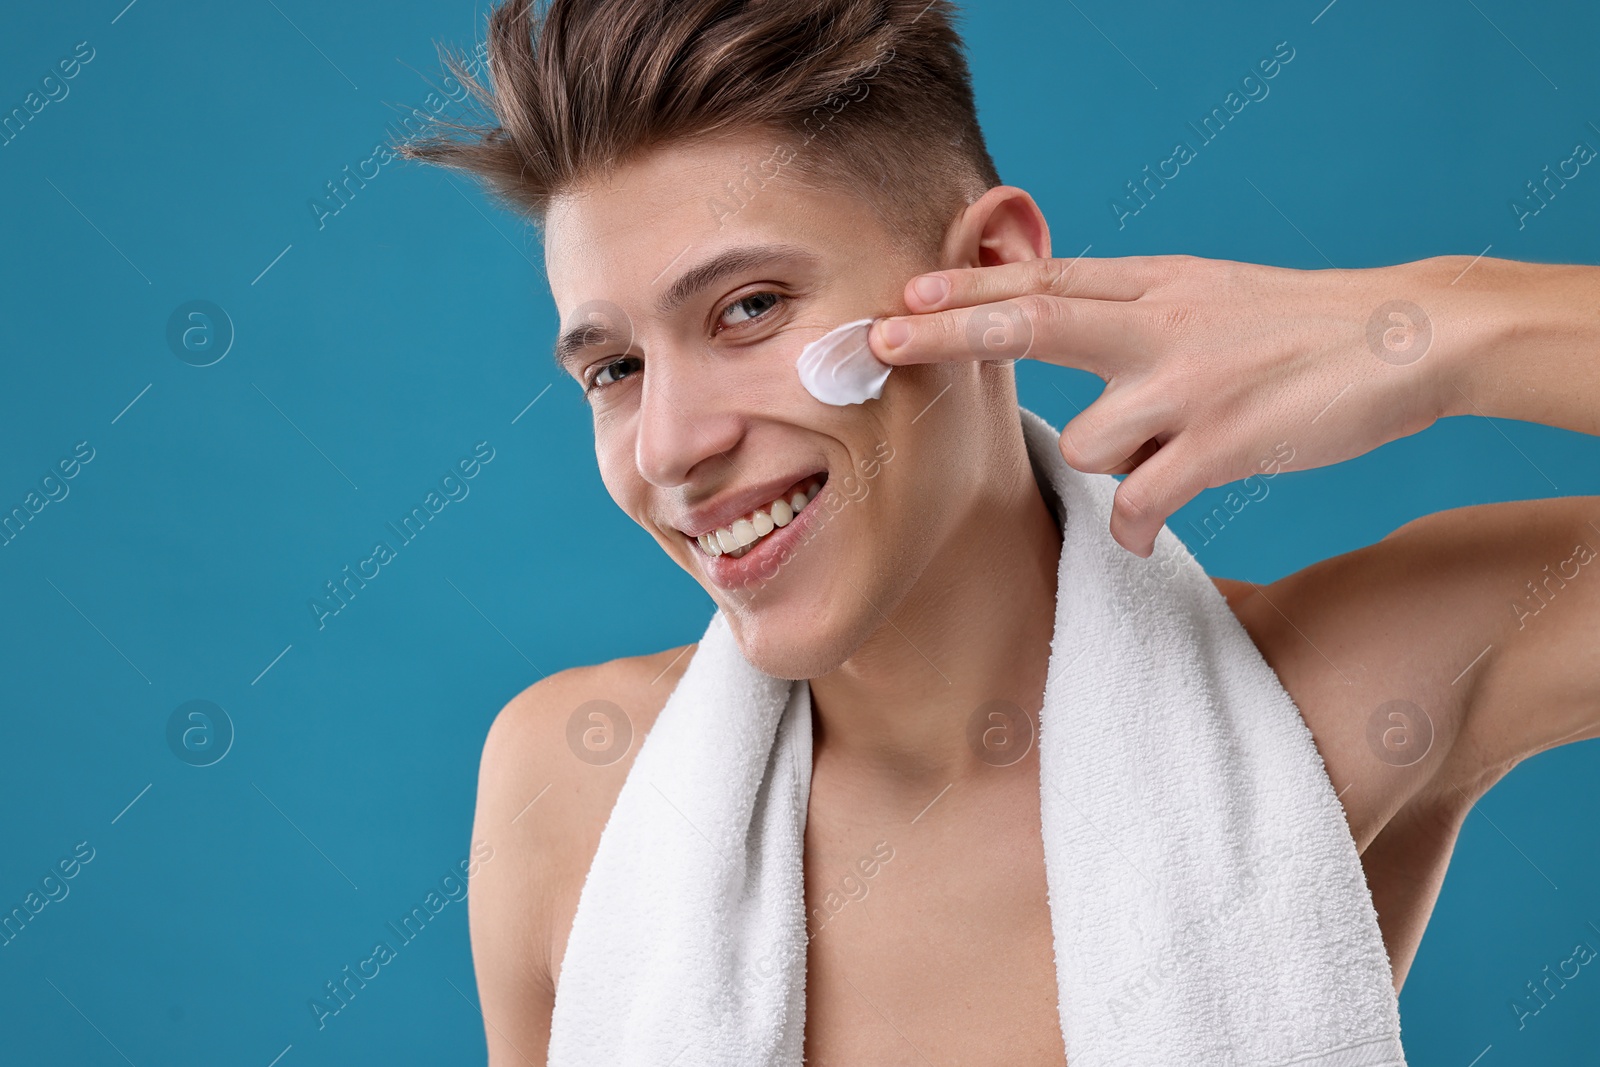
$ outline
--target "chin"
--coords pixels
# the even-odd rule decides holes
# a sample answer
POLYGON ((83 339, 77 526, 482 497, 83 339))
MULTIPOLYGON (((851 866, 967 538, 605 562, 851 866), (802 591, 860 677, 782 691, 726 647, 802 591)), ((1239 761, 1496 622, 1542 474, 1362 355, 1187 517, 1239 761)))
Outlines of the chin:
POLYGON ((744 658, 763 673, 784 679, 817 679, 837 670, 852 658, 885 624, 885 612, 893 616, 904 597, 912 593, 932 552, 932 531, 923 525, 906 537, 891 540, 893 548, 880 552, 872 568, 897 576, 894 584, 878 588, 857 572, 853 576, 830 567, 815 551, 787 567, 772 595, 746 600, 725 590, 707 590, 720 606, 744 658), (865 595, 859 595, 852 587, 865 587, 865 595))
POLYGON ((871 626, 866 626, 859 635, 844 631, 851 621, 837 620, 825 613, 787 611, 781 609, 768 612, 725 612, 728 623, 744 657, 760 671, 774 677, 793 680, 821 677, 839 668, 866 638, 871 626))

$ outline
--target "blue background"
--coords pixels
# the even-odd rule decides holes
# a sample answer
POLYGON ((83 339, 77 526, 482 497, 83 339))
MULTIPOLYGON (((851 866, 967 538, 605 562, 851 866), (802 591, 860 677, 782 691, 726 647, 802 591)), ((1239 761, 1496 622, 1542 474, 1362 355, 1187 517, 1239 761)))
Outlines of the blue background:
MULTIPOLYGON (((9 911, 81 840, 96 856, 0 954, 5 1062, 307 1064, 482 1062, 464 903, 451 903, 321 1031, 307 1003, 468 855, 477 755, 494 713, 522 687, 561 668, 688 643, 700 637, 713 603, 616 509, 596 474, 588 410, 547 357, 557 324, 531 231, 460 178, 391 162, 320 226, 309 203, 394 133, 397 114, 423 104, 438 70, 433 41, 468 47, 482 35, 481 3, 101 1, 9 6, 0 20, 0 113, 9 112, 82 40, 95 56, 0 152, 0 509, 9 511, 84 439, 95 456, 0 555, 4 672, 0 907, 9 911), (469 487, 319 631, 307 604, 483 440, 495 451, 469 487), (201 369, 176 358, 165 337, 173 310, 193 299, 219 304, 237 334, 225 359, 201 369), (180 762, 166 740, 173 710, 197 698, 223 707, 236 735, 224 759, 202 769, 180 762)), ((1307 268, 1377 266, 1445 253, 1595 263, 1600 176, 1590 165, 1521 229, 1508 202, 1581 139, 1600 146, 1600 11, 1591 4, 1521 6, 1502 0, 1127 5, 1083 1, 968 5, 965 25, 986 132, 1004 180, 1033 191, 1051 222, 1057 256, 1178 252, 1307 268), (1285 39, 1296 57, 1147 207, 1119 228, 1108 203, 1285 39)), ((1519 1032, 1509 1001, 1581 939, 1600 948, 1599 744, 1544 753, 1512 773, 1472 813, 1400 1004, 1412 1064, 1594 1063, 1600 1046, 1600 976, 1589 967, 1519 1032)), ((1332 469, 1288 474, 1203 547, 1182 521, 1219 503, 1224 489, 1205 493, 1172 521, 1212 574, 1267 582, 1443 507, 1600 491, 1600 441, 1553 428, 1461 417, 1332 469)), ((1059 427, 1100 390, 1091 376, 1026 361, 1018 369, 1024 403, 1059 427)))

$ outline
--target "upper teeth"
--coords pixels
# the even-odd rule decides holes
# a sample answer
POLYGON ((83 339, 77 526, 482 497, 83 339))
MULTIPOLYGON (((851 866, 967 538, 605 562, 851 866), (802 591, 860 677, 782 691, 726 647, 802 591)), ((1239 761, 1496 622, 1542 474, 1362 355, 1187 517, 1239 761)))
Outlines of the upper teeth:
POLYGON ((730 555, 735 557, 743 555, 751 545, 774 530, 785 526, 814 499, 822 484, 814 478, 809 479, 787 497, 776 499, 769 505, 714 531, 700 535, 696 539, 702 549, 710 556, 730 555))

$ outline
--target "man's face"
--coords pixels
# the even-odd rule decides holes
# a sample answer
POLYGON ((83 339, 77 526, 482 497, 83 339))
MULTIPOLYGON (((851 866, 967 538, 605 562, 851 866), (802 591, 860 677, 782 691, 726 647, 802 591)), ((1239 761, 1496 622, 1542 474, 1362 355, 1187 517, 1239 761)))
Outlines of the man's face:
POLYGON ((795 364, 803 346, 846 321, 905 312, 902 291, 912 275, 949 265, 897 256, 885 220, 858 197, 802 188, 782 164, 781 138, 751 132, 712 142, 664 147, 553 204, 544 221, 548 275, 565 334, 575 331, 591 344, 574 349, 567 370, 589 390, 600 474, 613 499, 721 606, 748 660, 771 675, 817 678, 841 664, 911 590, 982 480, 961 445, 982 413, 977 408, 975 363, 905 366, 892 372, 879 399, 841 407, 816 401, 801 385, 795 364), (693 535, 763 510, 799 485, 826 479, 820 491, 793 519, 760 537, 742 557, 709 555, 693 535), (697 269, 738 251, 746 260, 708 275, 697 269))

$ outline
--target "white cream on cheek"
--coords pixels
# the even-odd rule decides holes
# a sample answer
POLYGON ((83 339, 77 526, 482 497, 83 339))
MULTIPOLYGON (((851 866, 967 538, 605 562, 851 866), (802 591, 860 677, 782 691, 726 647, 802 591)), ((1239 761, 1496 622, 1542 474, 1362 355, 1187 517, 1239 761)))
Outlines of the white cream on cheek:
POLYGON ((836 406, 850 405, 881 397, 883 386, 893 366, 880 362, 869 348, 868 337, 872 318, 845 323, 805 346, 797 359, 796 366, 803 385, 812 396, 821 402, 836 406))

